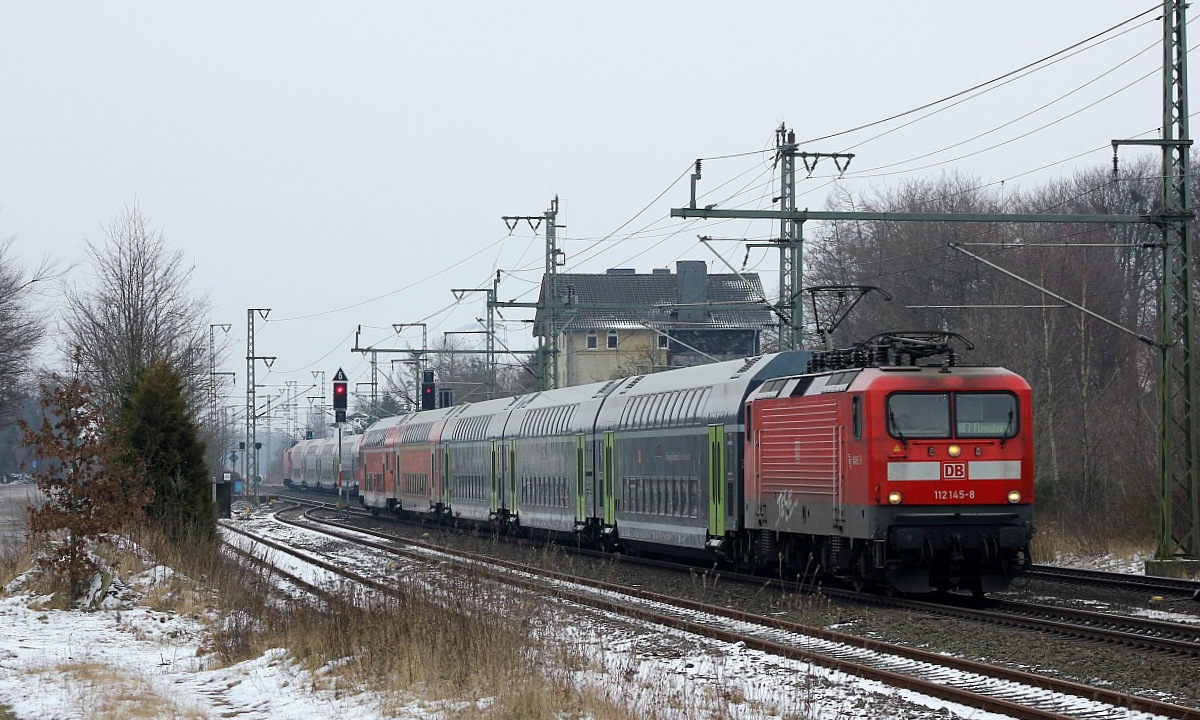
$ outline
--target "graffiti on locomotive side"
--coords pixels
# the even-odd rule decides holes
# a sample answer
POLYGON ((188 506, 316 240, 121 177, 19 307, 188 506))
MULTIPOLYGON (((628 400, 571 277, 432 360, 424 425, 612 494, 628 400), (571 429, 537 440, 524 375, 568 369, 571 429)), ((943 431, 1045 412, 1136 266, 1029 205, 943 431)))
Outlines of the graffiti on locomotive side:
POLYGON ((777 509, 777 525, 784 525, 789 523, 799 503, 793 496, 793 492, 789 490, 776 495, 777 509))

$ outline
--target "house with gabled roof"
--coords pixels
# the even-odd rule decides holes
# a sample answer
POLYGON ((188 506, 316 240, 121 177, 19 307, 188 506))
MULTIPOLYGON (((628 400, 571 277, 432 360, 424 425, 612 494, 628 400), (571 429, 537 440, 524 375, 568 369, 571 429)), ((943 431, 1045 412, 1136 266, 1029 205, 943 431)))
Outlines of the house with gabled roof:
MULTIPOLYGON (((558 301, 553 313, 558 340, 558 385, 575 385, 675 368, 759 355, 763 330, 775 326, 757 274, 710 274, 704 261, 677 261, 675 273, 665 267, 643 275, 630 268, 609 269, 605 274, 562 273, 555 276, 558 301)), ((544 337, 549 329, 550 312, 545 309, 548 282, 543 278, 539 308, 534 321, 534 335, 544 337)))

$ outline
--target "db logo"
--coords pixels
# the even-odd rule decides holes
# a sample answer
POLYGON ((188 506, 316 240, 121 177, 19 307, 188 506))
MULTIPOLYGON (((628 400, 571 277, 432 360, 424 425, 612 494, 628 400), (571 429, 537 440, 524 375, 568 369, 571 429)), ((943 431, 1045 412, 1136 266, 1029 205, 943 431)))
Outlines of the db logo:
POLYGON ((967 467, 966 463, 958 462, 946 462, 942 464, 942 475, 944 480, 965 480, 967 477, 967 467))

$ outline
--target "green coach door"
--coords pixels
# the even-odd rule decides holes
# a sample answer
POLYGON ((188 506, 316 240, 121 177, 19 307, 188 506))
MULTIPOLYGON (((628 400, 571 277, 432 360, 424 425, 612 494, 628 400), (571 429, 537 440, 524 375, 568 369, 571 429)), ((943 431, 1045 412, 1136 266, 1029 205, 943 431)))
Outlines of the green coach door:
POLYGON ((604 472, 603 483, 603 524, 611 527, 616 525, 615 510, 615 475, 614 432, 608 431, 603 434, 603 468, 604 472))
POLYGON ((576 445, 576 483, 575 492, 576 496, 575 509, 577 527, 586 522, 586 501, 585 484, 586 436, 582 435, 575 435, 576 445))
POLYGON ((711 537, 723 538, 725 534, 726 501, 725 494, 725 434, 723 425, 711 425, 709 431, 709 533, 711 537))
POLYGON ((499 502, 500 490, 499 483, 498 450, 496 441, 492 440, 490 444, 490 461, 489 508, 492 518, 496 516, 499 510, 499 502))

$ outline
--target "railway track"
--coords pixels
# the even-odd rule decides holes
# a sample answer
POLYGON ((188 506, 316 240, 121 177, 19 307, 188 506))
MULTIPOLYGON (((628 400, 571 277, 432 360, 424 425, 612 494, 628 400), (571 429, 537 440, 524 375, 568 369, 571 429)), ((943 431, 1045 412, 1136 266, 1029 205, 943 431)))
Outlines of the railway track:
POLYGON ((1042 565, 1036 565, 1031 569, 1030 578, 1068 584, 1102 586, 1165 595, 1185 596, 1200 599, 1200 582, 1189 580, 1120 573, 1042 565))
MULTIPOLYGON (((1200 658, 1200 626, 1174 622, 1015 601, 993 599, 985 601, 985 607, 973 607, 942 602, 933 602, 905 599, 879 598, 866 601, 901 608, 905 608, 1005 627, 1048 632, 1064 637, 1081 639, 1107 645, 1120 645, 1174 655, 1200 658)), ((856 599, 862 599, 862 595, 847 595, 856 599)))
MULTIPOLYGON (((1163 620, 1011 600, 989 599, 982 602, 959 595, 946 595, 935 601, 902 596, 892 597, 824 586, 819 591, 827 597, 870 605, 904 609, 1001 627, 1047 633, 1108 645, 1118 645, 1172 655, 1200 658, 1200 626, 1163 620)), ((758 588, 774 585, 782 590, 799 591, 812 590, 801 585, 783 583, 758 576, 723 572, 701 571, 701 576, 708 575, 726 582, 737 582, 758 588)), ((1135 582, 1122 585, 1109 573, 1066 571, 1060 577, 1077 577, 1089 582, 1094 578, 1106 586, 1145 589, 1147 584, 1135 582)), ((674 562, 626 556, 621 562, 638 564, 673 572, 696 573, 696 568, 674 562)), ((606 554, 571 547, 572 552, 599 558, 610 557, 606 554)), ((369 513, 351 510, 355 514, 368 518, 369 513)), ((318 506, 322 503, 305 500, 318 506)), ((1150 587, 1160 587, 1151 581, 1150 587)))
MULTIPOLYGON (((959 595, 947 595, 937 601, 879 595, 826 586, 819 589, 824 596, 857 603, 911 610, 1003 627, 1053 633, 1063 637, 1080 639, 1108 645, 1119 645, 1175 655, 1200 658, 1200 624, 1191 624, 1065 607, 991 598, 981 601, 959 595)), ((764 582, 762 577, 729 573, 712 573, 726 581, 738 582, 758 588, 773 584, 783 589, 805 591, 806 586, 770 581, 764 582)), ((631 558, 624 561, 644 564, 672 571, 694 572, 694 568, 662 561, 631 558)))
MULTIPOLYGON (((1030 718, 1070 717, 1128 718, 1131 711, 1161 717, 1200 719, 1200 711, 1136 696, 902 646, 686 600, 469 553, 454 551, 454 563, 469 563, 474 574, 488 567, 498 581, 644 622, 655 623, 729 643, 737 643, 780 657, 811 663, 949 701, 1013 717, 1030 718)), ((448 549, 365 529, 327 518, 289 521, 281 520, 390 554, 430 562, 430 553, 448 554, 448 549), (363 534, 375 536, 379 540, 363 540, 363 534)), ((332 565, 330 571, 345 575, 349 571, 332 565)), ((278 546, 278 552, 295 552, 285 546, 278 546)))

